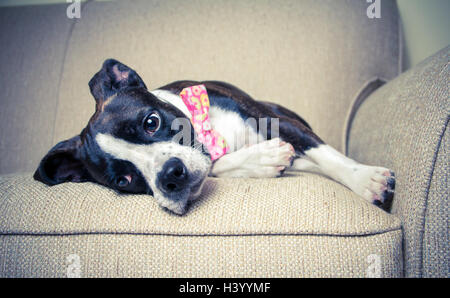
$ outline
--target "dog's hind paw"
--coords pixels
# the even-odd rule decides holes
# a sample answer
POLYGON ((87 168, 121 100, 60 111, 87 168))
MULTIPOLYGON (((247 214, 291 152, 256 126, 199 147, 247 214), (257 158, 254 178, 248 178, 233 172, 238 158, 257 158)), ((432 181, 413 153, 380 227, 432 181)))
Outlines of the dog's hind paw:
POLYGON ((395 185, 395 174, 388 169, 380 167, 362 166, 355 169, 355 179, 358 183, 357 190, 354 191, 359 194, 368 201, 388 212, 390 211, 394 195, 395 185))
POLYGON ((374 197, 373 204, 388 212, 390 212, 392 205, 394 195, 395 185, 395 176, 394 172, 390 171, 386 171, 384 177, 383 182, 382 182, 384 187, 384 183, 386 183, 386 187, 382 192, 382 193, 375 196, 374 197))

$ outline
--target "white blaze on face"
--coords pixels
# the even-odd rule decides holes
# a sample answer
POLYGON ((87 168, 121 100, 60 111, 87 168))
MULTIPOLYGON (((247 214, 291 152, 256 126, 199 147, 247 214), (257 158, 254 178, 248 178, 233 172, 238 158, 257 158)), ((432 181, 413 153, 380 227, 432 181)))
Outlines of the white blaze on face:
POLYGON ((192 118, 192 114, 191 114, 186 106, 180 96, 166 90, 161 90, 157 89, 157 90, 149 91, 155 96, 162 101, 170 104, 176 107, 177 108, 185 114, 185 116, 189 118, 189 119, 192 118))
POLYGON ((171 200, 166 197, 156 184, 157 176, 164 166, 165 162, 174 157, 178 158, 183 162, 195 184, 202 182, 208 174, 211 166, 211 160, 206 156, 197 150, 189 146, 183 146, 173 142, 160 142, 149 144, 134 144, 107 134, 99 134, 96 137, 96 141, 102 150, 117 159, 131 162, 142 174, 148 184, 153 190, 154 196, 159 204, 178 214, 184 214, 188 200, 193 199, 201 192, 197 190, 195 194, 188 194, 187 199, 171 200))

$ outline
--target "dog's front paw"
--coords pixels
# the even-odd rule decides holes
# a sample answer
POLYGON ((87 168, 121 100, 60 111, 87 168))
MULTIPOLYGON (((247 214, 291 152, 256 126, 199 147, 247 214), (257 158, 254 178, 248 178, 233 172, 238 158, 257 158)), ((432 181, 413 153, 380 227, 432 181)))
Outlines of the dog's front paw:
POLYGON ((361 165, 360 167, 355 168, 354 174, 355 180, 358 184, 355 191, 356 192, 368 201, 381 208, 386 211, 390 211, 392 204, 395 186, 395 174, 388 169, 380 167, 374 167, 361 165))
POLYGON ((255 174, 259 177, 276 177, 281 175, 286 168, 290 166, 295 155, 295 151, 292 145, 277 138, 269 140, 254 145, 248 148, 251 152, 250 158, 248 165, 255 168, 255 174))
POLYGON ((240 152, 240 160, 239 167, 231 171, 219 174, 223 177, 241 177, 264 178, 271 178, 280 176, 286 168, 290 166, 295 155, 295 151, 292 145, 283 141, 279 138, 275 138, 243 148, 240 152))
POLYGON ((271 178, 280 176, 289 165, 290 167, 296 154, 292 145, 277 138, 276 139, 268 140, 252 145, 246 146, 219 159, 213 166, 212 175, 219 177, 229 177, 260 178, 271 178))

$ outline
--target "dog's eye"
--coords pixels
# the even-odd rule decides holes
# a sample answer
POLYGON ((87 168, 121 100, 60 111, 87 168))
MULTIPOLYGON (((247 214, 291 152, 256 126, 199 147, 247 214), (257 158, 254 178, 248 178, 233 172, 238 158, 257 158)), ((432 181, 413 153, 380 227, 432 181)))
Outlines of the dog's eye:
POLYGON ((155 112, 154 112, 150 114, 144 119, 144 128, 147 133, 152 134, 156 132, 159 129, 161 120, 159 115, 155 112))
POLYGON ((127 176, 122 176, 117 178, 116 181, 116 185, 121 188, 123 188, 127 186, 131 183, 131 179, 132 179, 130 175, 125 175, 127 176))

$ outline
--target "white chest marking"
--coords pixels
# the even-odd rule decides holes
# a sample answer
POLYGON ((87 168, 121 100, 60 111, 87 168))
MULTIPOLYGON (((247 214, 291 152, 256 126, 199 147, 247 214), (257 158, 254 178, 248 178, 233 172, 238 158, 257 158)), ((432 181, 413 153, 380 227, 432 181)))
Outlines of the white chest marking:
POLYGON ((244 121, 238 113, 222 109, 218 107, 212 106, 210 109, 210 120, 212 128, 222 135, 225 139, 230 148, 229 153, 236 151, 244 147, 245 145, 256 144, 264 141, 264 137, 256 132, 252 125, 256 125, 256 119, 251 119, 244 121))

